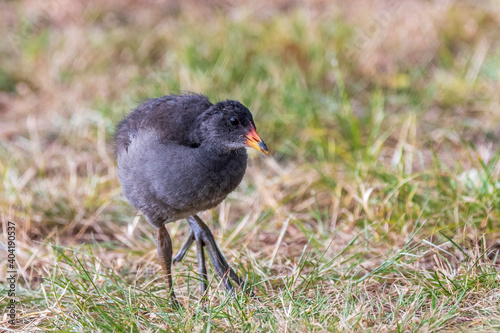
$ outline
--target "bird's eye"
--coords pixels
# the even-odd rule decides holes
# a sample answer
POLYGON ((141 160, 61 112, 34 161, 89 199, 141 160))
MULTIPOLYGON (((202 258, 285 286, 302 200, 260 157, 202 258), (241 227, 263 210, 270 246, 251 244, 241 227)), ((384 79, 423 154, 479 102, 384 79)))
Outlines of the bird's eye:
POLYGON ((233 126, 236 126, 241 123, 240 122, 238 119, 239 118, 234 117, 232 117, 231 116, 230 121, 233 126))

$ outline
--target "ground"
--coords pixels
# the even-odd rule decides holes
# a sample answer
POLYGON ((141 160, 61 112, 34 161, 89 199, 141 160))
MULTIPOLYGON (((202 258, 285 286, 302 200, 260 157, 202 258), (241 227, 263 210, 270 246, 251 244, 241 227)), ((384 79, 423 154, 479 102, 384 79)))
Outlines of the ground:
MULTIPOLYGON (((122 1, 30 0, 0 2, 0 89, 1 255, 15 254, 15 297, 9 296, 10 284, 1 284, 1 326, 4 331, 123 332, 205 332, 494 331, 500 329, 500 276, 499 272, 500 196, 498 143, 500 138, 500 10, 496 1, 301 1, 122 1), (209 272, 211 287, 204 302, 200 301, 195 253, 192 249, 182 263, 174 265, 175 288, 183 308, 175 311, 168 302, 151 226, 125 201, 117 177, 111 137, 120 118, 145 99, 184 91, 204 93, 214 101, 230 98, 239 100, 253 112, 258 131, 272 152, 270 157, 250 151, 249 169, 241 185, 218 208, 201 214, 233 267, 255 289, 256 299, 239 291, 235 299, 225 293, 213 271, 209 272), (7 306, 13 298, 16 302, 16 325, 10 325, 7 306), (15 230, 14 252, 7 236, 12 224, 15 230)), ((176 251, 189 231, 185 220, 168 225, 176 251)), ((9 276, 8 259, 0 277, 4 282, 9 276)))

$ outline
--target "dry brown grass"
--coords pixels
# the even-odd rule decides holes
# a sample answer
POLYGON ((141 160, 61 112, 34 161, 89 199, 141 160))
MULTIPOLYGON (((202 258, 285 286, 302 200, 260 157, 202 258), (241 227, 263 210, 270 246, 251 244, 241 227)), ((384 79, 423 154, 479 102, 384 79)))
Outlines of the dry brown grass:
MULTIPOLYGON (((412 331, 495 330, 500 326, 498 257, 499 213, 499 109, 500 12, 495 2, 457 1, 365 1, 343 2, 245 1, 197 2, 151 1, 146 5, 140 2, 51 0, 0 3, 0 33, 5 37, 0 50, 0 171, 2 175, 0 203, 3 234, 9 220, 17 224, 16 255, 18 267, 18 326, 8 326, 5 314, 0 325, 6 330, 117 331, 365 331, 412 331), (193 254, 176 268, 176 289, 186 309, 171 313, 159 272, 151 227, 124 201, 116 175, 111 139, 116 121, 143 99, 186 90, 206 93, 213 99, 238 98, 254 112, 259 131, 274 152, 272 159, 254 154, 243 184, 217 209, 201 214, 212 226, 217 241, 237 270, 254 285, 260 299, 227 298, 214 275, 207 311, 199 303, 193 254)), ((188 231, 184 221, 168 225, 177 248, 188 231)))

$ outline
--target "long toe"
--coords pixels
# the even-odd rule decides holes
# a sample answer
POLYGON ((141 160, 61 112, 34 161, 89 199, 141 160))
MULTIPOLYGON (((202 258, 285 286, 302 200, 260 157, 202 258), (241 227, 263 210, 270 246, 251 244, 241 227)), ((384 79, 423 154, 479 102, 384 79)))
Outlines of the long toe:
MULTIPOLYGON (((243 287, 243 281, 234 271, 227 262, 223 254, 219 249, 211 232, 207 225, 195 214, 187 219, 196 240, 197 244, 202 243, 199 247, 198 257, 200 257, 201 246, 204 246, 215 270, 217 274, 221 279, 226 289, 234 295, 234 287, 230 280, 235 282, 239 286, 243 287)), ((245 288, 245 292, 249 293, 252 296, 254 296, 253 290, 250 288, 245 288)), ((201 266, 200 269, 201 274, 201 266)))
POLYGON ((195 240, 195 236, 192 230, 191 229, 188 237, 181 247, 181 248, 177 254, 173 259, 173 263, 180 262, 185 256, 187 252, 188 251, 195 240))
POLYGON ((252 297, 255 297, 253 290, 250 286, 246 286, 244 281, 240 278, 230 266, 225 259, 225 257, 218 247, 213 236, 209 230, 209 234, 205 234, 206 236, 206 242, 210 244, 210 246, 206 245, 210 257, 213 264, 217 271, 219 276, 224 279, 224 284, 227 290, 234 292, 234 289, 231 283, 227 277, 228 276, 248 294, 252 297), (209 253, 212 252, 212 255, 209 253))
POLYGON ((199 239, 196 240, 197 246, 197 255, 198 267, 200 282, 200 293, 203 298, 208 286, 207 281, 208 281, 206 265, 205 261, 204 246, 203 242, 199 239))

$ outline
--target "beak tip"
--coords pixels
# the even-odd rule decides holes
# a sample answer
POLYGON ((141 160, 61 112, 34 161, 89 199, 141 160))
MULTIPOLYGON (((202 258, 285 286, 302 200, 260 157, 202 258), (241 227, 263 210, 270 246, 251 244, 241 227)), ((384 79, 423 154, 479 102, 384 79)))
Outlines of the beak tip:
POLYGON ((259 145, 260 151, 267 155, 271 154, 270 153, 269 150, 265 144, 265 143, 261 141, 260 143, 259 141, 259 145))

